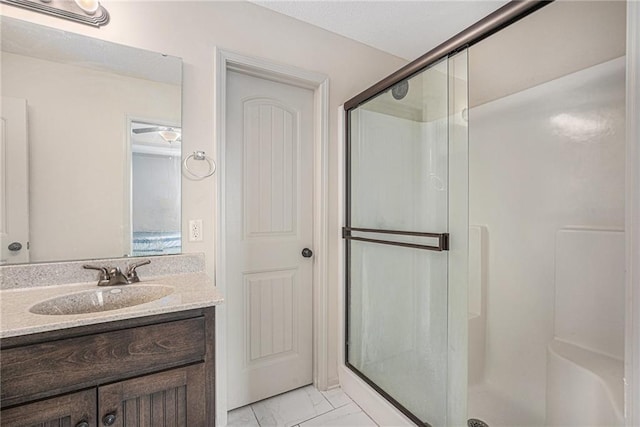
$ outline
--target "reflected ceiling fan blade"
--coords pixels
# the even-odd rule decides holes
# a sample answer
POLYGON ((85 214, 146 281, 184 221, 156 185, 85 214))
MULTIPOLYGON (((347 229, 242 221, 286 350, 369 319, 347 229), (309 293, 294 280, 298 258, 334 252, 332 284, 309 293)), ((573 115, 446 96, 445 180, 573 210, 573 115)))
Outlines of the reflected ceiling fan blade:
POLYGON ((154 127, 142 128, 132 129, 132 132, 136 134, 147 133, 163 131, 175 131, 175 129, 170 127, 164 127, 156 126, 154 127))

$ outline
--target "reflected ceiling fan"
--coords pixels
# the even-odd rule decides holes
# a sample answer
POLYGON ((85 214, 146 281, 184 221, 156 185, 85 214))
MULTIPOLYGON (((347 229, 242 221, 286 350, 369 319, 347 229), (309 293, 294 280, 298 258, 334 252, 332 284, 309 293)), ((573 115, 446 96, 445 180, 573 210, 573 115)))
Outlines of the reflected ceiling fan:
POLYGON ((164 126, 151 126, 153 127, 140 128, 132 129, 132 133, 136 134, 153 133, 158 133, 166 142, 170 143, 177 142, 181 142, 181 128, 176 128, 164 126))

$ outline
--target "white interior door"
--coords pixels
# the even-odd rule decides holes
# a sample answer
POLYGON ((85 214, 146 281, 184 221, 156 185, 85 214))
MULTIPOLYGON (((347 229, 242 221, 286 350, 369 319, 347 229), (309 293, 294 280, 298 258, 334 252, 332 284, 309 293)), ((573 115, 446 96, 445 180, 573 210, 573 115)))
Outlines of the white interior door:
POLYGON ((27 101, 22 99, 2 97, 0 115, 0 265, 7 264, 25 263, 29 262, 29 248, 28 167, 27 109, 27 101))
POLYGON ((312 297, 313 257, 307 252, 302 256, 303 248, 313 250, 313 91, 232 71, 228 71, 227 78, 225 183, 226 229, 227 312, 228 410, 312 383, 312 297))

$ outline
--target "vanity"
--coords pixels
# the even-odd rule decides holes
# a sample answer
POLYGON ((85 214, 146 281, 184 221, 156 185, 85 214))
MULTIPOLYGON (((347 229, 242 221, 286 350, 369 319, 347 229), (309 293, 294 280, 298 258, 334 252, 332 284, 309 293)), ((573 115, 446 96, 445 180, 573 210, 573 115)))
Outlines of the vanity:
MULTIPOLYGON (((215 418, 215 348, 215 306, 223 300, 203 270, 144 279, 135 284, 97 288, 96 282, 30 287, 13 287, 8 283, 0 293, 2 304, 2 328, 0 332, 1 382, 1 408, 0 417, 2 426, 155 426, 162 425, 185 426, 213 426, 215 418), (107 301, 106 294, 124 295, 128 286, 145 294, 150 289, 161 289, 160 298, 127 307, 72 314, 41 314, 33 311, 43 302, 71 300, 69 307, 75 306, 84 311, 107 301), (86 295, 99 296, 93 304, 83 305, 86 295)), ((16 270, 42 269, 55 264, 3 267, 3 283, 25 273, 16 270)), ((198 258, 197 254, 158 258, 154 262, 170 262, 182 258, 198 258)), ((69 269, 79 268, 79 263, 58 263, 69 269)))
POLYGON ((213 425, 214 413, 214 355, 213 342, 214 315, 213 308, 209 308, 109 323, 105 325, 64 330, 3 341, 1 353, 2 363, 2 407, 14 405, 1 411, 2 425, 65 425, 81 427, 98 426, 158 426, 163 425, 188 426, 213 425))

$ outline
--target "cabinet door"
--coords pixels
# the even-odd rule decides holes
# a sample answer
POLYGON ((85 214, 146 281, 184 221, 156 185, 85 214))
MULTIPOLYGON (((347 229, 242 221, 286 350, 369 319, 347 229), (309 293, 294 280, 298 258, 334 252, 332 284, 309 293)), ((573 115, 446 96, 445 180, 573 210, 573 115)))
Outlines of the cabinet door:
POLYGON ((188 426, 193 427, 206 425, 205 404, 205 372, 204 363, 198 364, 132 379, 100 387, 98 391, 98 415, 100 419, 101 425, 120 427, 188 426))
POLYGON ((50 427, 97 427, 95 414, 96 408, 96 388, 73 393, 19 406, 1 411, 1 426, 6 427, 23 427, 27 426, 50 427))

